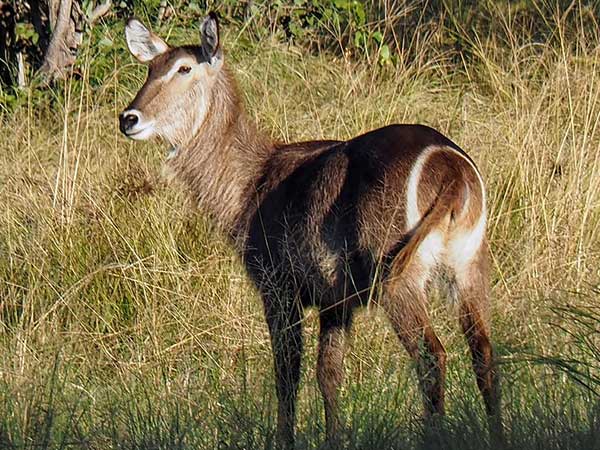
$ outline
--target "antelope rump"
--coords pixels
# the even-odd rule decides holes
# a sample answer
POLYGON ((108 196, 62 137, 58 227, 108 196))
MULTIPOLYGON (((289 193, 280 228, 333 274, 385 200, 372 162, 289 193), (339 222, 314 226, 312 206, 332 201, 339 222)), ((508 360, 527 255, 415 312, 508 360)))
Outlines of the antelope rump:
POLYGON ((433 282, 443 276, 459 309, 459 321, 470 347, 475 375, 493 428, 501 429, 499 387, 491 343, 488 313, 489 289, 485 188, 480 173, 467 154, 441 133, 422 125, 390 125, 346 141, 315 141, 287 144, 274 142, 260 132, 244 111, 234 78, 224 62, 216 16, 211 14, 202 22, 200 44, 173 48, 134 18, 126 25, 126 39, 131 53, 140 61, 148 64, 148 78, 132 102, 119 117, 121 131, 131 139, 144 140, 157 136, 173 146, 165 165, 184 184, 199 206, 231 240, 262 297, 273 350, 278 402, 278 439, 281 446, 293 447, 296 397, 300 379, 303 309, 310 306, 319 309, 320 325, 317 376, 324 402, 328 440, 337 440, 344 426, 338 410, 338 396, 343 377, 345 343, 355 309, 372 301, 382 307, 402 344, 415 361, 427 418, 444 413, 445 351, 433 328, 427 313, 427 296, 433 282))

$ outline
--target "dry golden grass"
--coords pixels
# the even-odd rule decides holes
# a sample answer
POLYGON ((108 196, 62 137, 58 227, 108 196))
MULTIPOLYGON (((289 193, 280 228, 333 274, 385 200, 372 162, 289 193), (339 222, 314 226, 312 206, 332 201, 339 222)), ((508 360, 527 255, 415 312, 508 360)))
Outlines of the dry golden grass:
MULTIPOLYGON (((230 248, 180 193, 160 179, 164 145, 127 142, 118 132, 116 117, 141 83, 142 72, 117 52, 102 86, 91 88, 88 75, 94 63, 91 50, 82 81, 68 80, 39 104, 32 99, 1 119, 0 146, 0 393, 6 415, 0 419, 0 443, 28 449, 33 446, 103 448, 158 448, 269 447, 273 406, 270 351, 260 304, 230 248)), ((251 112, 271 136, 288 141, 318 138, 346 138, 391 122, 421 122, 439 129, 471 154, 487 180, 491 208, 489 223, 493 260, 494 339, 505 359, 507 417, 516 448, 531 448, 548 436, 518 423, 551 423, 567 404, 563 428, 578 431, 592 426, 595 396, 579 389, 563 375, 525 360, 533 354, 562 355, 572 342, 572 324, 551 312, 551 306, 595 304, 600 262, 600 41, 585 29, 568 36, 557 20, 557 34, 546 42, 502 44, 467 34, 471 58, 459 64, 429 46, 436 36, 422 43, 421 57, 401 68, 380 68, 327 55, 311 55, 273 41, 246 48, 232 32, 226 40, 229 62, 237 74, 251 112)), ((411 430, 421 408, 409 362, 379 313, 372 309, 358 318, 348 362, 345 406, 358 447, 369 448, 370 435, 413 448, 415 441, 397 437, 396 421, 411 430), (381 425, 383 411, 394 423, 381 425)), ((455 448, 483 448, 484 444, 462 436, 477 436, 482 427, 481 408, 451 305, 434 299, 431 312, 451 356, 449 398, 456 429, 449 434, 455 448)), ((307 351, 300 417, 301 445, 312 446, 320 439, 322 420, 314 374, 315 314, 309 312, 306 322, 307 351)), ((576 448, 582 441, 575 438, 560 448, 576 448)))

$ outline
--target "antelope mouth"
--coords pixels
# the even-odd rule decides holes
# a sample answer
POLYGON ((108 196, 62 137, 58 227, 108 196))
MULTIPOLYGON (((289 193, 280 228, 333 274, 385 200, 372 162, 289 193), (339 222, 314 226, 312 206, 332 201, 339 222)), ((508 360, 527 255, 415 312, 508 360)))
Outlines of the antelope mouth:
POLYGON ((144 120, 142 113, 136 109, 127 109, 119 115, 119 130, 126 136, 135 140, 144 140, 153 136, 155 132, 154 127, 154 121, 152 120, 148 121, 144 120))
POLYGON ((129 137, 133 137, 145 131, 146 129, 145 127, 144 129, 133 131, 126 131, 124 132, 125 136, 129 137))
POLYGON ((142 128, 130 129, 123 131, 123 134, 127 137, 134 140, 146 140, 154 135, 154 130, 152 125, 149 125, 142 128))

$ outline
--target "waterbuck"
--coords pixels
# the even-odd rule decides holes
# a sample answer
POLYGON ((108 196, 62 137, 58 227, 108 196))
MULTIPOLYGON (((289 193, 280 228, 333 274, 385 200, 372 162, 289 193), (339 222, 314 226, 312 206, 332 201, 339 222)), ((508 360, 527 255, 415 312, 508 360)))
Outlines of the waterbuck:
POLYGON ((314 141, 290 144, 276 143, 261 133, 244 111, 234 78, 224 62, 216 15, 210 14, 201 25, 200 44, 173 48, 135 19, 130 19, 125 30, 130 53, 149 66, 147 80, 130 105, 120 114, 120 130, 131 139, 144 140, 158 136, 173 146, 165 165, 188 189, 196 202, 231 240, 262 297, 273 349, 278 403, 278 439, 282 446, 293 446, 296 400, 301 366, 303 308, 314 306, 319 309, 320 325, 317 377, 324 401, 327 438, 337 440, 343 424, 337 409, 346 339, 355 309, 370 302, 378 303, 386 313, 401 343, 415 360, 427 417, 444 413, 445 351, 427 316, 427 296, 431 281, 442 275, 449 281, 451 294, 459 306, 461 325, 471 350, 474 372, 492 423, 500 423, 500 404, 491 343, 488 315, 488 246, 486 240, 486 202, 483 181, 473 161, 455 143, 429 127, 418 125, 390 125, 346 141, 314 141))

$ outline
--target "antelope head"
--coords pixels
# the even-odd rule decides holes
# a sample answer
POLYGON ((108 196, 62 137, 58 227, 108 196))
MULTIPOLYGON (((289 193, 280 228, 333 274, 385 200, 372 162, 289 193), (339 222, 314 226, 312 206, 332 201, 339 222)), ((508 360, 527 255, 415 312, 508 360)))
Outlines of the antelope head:
POLYGON ((210 13, 203 21, 201 27, 200 45, 194 46, 171 47, 162 39, 153 33, 136 19, 129 19, 125 31, 128 48, 135 58, 148 65, 148 73, 146 81, 132 102, 119 116, 119 129, 128 137, 138 140, 146 140, 156 136, 161 137, 173 145, 179 145, 191 139, 205 120, 210 102, 212 91, 223 65, 223 56, 219 43, 219 29, 215 13, 210 13))

